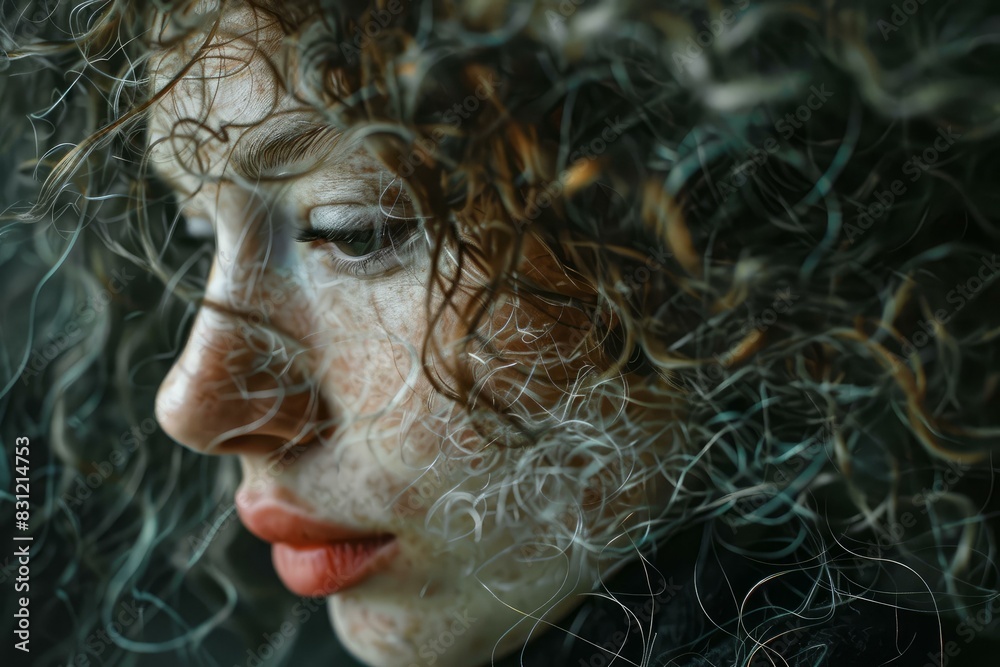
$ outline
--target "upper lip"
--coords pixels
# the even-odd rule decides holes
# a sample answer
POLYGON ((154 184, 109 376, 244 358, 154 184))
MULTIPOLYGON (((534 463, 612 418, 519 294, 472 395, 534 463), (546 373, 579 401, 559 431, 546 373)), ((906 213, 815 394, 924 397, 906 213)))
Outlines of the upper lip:
POLYGON ((238 515, 248 530, 261 539, 273 543, 282 543, 298 546, 310 546, 328 544, 336 542, 363 540, 387 535, 379 532, 364 531, 320 520, 310 516, 299 501, 289 492, 269 492, 259 493, 241 490, 236 496, 235 502, 238 515))

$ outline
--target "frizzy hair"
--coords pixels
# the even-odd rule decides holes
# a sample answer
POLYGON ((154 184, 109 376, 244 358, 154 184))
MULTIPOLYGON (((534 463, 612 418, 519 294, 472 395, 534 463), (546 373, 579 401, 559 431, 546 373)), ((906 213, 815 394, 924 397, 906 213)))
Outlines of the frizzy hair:
MULTIPOLYGON (((889 1, 733 2, 720 14, 707 2, 475 2, 332 3, 253 3, 262 22, 276 24, 298 53, 294 75, 306 98, 331 126, 353 134, 403 181, 426 223, 437 269, 427 319, 436 323, 455 305, 451 267, 487 277, 461 316, 468 334, 455 341, 428 336, 420 357, 439 392, 471 409, 487 406, 535 443, 545 441, 545 421, 484 383, 462 352, 490 345, 488 318, 498 304, 515 300, 530 312, 568 312, 580 333, 543 360, 567 371, 553 380, 580 396, 571 378, 587 367, 586 389, 597 394, 614 386, 626 405, 650 398, 669 408, 670 424, 650 423, 650 431, 673 440, 656 468, 676 490, 651 526, 650 543, 700 522, 715 540, 750 559, 807 562, 812 585, 802 590, 803 609, 821 588, 833 608, 855 597, 963 618, 997 597, 992 456, 998 434, 1000 359, 998 296, 1000 197, 990 180, 1000 161, 996 27, 1000 14, 988 3, 920 9, 899 26, 889 1), (525 243, 541 248, 563 271, 557 281, 538 281, 521 271, 525 243)), ((220 10, 208 3, 83 2, 72 12, 62 3, 43 14, 43 22, 66 20, 71 37, 4 45, 12 64, 60 62, 86 73, 71 86, 74 100, 92 94, 86 126, 59 128, 44 148, 79 141, 64 157, 38 161, 44 184, 20 222, 44 220, 73 202, 100 258, 125 257, 159 275, 176 293, 197 298, 198 286, 176 269, 191 248, 172 238, 176 217, 162 187, 143 170, 142 114, 155 101, 143 69, 153 51, 206 42, 220 10), (157 34, 145 32, 154 10, 166 17, 157 34)))

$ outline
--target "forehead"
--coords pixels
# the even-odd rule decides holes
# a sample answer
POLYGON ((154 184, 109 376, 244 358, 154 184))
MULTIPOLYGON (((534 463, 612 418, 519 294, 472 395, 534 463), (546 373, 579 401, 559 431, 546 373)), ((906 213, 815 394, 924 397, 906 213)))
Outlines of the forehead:
POLYGON ((228 8, 219 17, 215 31, 192 34, 171 48, 155 53, 151 61, 151 84, 155 100, 150 109, 149 122, 150 161, 155 169, 175 181, 191 176, 221 176, 226 169, 231 152, 246 135, 266 123, 295 123, 309 117, 316 120, 316 113, 295 100, 289 89, 291 83, 285 73, 295 70, 289 65, 294 53, 283 40, 284 34, 278 22, 267 13, 239 4, 228 8))

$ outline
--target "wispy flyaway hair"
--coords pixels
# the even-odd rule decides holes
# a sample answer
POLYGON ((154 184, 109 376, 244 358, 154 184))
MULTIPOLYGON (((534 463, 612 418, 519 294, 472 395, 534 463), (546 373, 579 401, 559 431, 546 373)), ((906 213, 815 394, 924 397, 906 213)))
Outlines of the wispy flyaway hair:
MULTIPOLYGON (((205 281, 211 247, 186 233, 174 199, 149 170, 147 114, 222 33, 289 45, 296 57, 274 62, 275 75, 302 87, 303 99, 344 141, 359 141, 404 183, 435 254, 429 320, 441 321, 453 303, 456 275, 479 275, 480 292, 460 314, 465 326, 458 340, 429 333, 419 356, 438 392, 474 413, 489 410, 511 434, 505 447, 543 447, 548 430, 566 426, 516 390, 545 366, 561 407, 585 392, 662 407, 615 456, 642 462, 647 452, 675 491, 649 524, 644 549, 697 526, 717 550, 795 571, 793 603, 733 605, 731 618, 717 619, 742 642, 734 664, 751 665, 762 628, 861 602, 924 611, 949 629, 998 604, 993 456, 1000 440, 1000 135, 1000 2, 593 0, 255 2, 255 25, 221 25, 228 2, 39 1, 2 3, 0 163, 4 170, 0 262, 3 268, 2 438, 29 432, 52 445, 45 473, 46 572, 56 593, 37 613, 69 624, 39 664, 66 661, 131 600, 158 614, 157 638, 111 637, 107 650, 179 652, 211 665, 204 642, 222 626, 257 637, 269 612, 238 607, 223 543, 215 561, 202 555, 229 518, 214 479, 237 471, 152 442, 165 440, 151 420, 152 392, 177 348, 205 281), (510 301, 577 323, 578 337, 543 350, 536 365, 496 356, 520 374, 487 384, 466 353, 492 349, 488 315, 510 301), (562 271, 555 281, 524 274, 526 247, 551 255, 562 271), (213 582, 205 605, 194 603, 179 576, 191 569, 213 582), (151 79, 150 62, 170 63, 151 79)), ((178 125, 174 136, 198 142, 200 117, 178 125)))

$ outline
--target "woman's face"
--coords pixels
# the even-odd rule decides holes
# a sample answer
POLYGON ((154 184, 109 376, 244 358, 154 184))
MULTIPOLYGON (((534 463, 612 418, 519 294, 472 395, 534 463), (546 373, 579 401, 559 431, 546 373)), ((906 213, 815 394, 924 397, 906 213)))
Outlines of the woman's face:
MULTIPOLYGON (((599 548, 623 528, 615 518, 631 505, 639 522, 654 491, 646 483, 611 501, 605 489, 619 489, 631 465, 609 438, 625 442, 634 419, 615 420, 621 402, 570 395, 587 365, 551 372, 553 347, 577 334, 581 318, 507 301, 484 324, 492 341, 475 360, 484 388, 541 410, 560 404, 566 413, 546 416, 550 435, 525 448, 490 410, 467 411, 434 390, 421 363, 421 349, 429 330, 430 245, 402 188, 358 143, 337 138, 273 73, 292 56, 268 30, 253 32, 250 12, 225 14, 215 43, 154 106, 150 125, 151 163, 178 190, 190 231, 215 237, 215 252, 203 300, 184 350, 164 380, 157 398, 157 418, 174 440, 204 453, 239 455, 244 475, 235 505, 249 530, 273 544, 274 566, 289 589, 302 596, 325 596, 338 637, 357 656, 371 665, 473 665, 513 650, 565 614, 621 559, 601 556, 599 548), (538 366, 537 379, 515 383, 488 350, 538 366), (608 432, 591 432, 572 422, 608 423, 608 432)), ((447 343, 465 333, 454 309, 433 324, 434 339, 447 343)), ((529 244, 523 270, 544 277, 555 265, 529 244)), ((159 61, 155 85, 160 88, 185 58, 176 51, 159 61)), ((478 277, 466 271, 454 308, 460 308, 478 277)))

